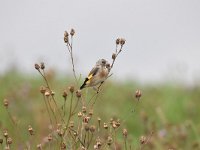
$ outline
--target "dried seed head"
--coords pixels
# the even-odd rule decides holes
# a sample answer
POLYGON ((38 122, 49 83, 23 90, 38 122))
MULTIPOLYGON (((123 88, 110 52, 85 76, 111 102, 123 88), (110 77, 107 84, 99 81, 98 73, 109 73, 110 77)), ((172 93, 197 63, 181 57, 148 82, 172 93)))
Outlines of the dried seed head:
POLYGON ((82 106, 82 112, 85 113, 87 112, 85 111, 87 111, 85 106, 82 106))
POLYGON ((73 93, 74 91, 74 86, 70 86, 68 87, 70 92, 73 93))
POLYGON ((64 42, 67 43, 68 43, 69 39, 68 41, 68 36, 66 37, 64 37, 64 42))
POLYGON ((65 100, 66 100, 66 99, 68 95, 66 89, 63 93, 63 95, 62 95, 65 100))
POLYGON ((8 132, 9 131, 5 130, 3 132, 4 137, 7 138, 8 136, 8 132))
POLYGON ((82 112, 79 112, 78 115, 78 117, 82 117, 83 116, 82 112))
POLYGON ((93 109, 90 109, 88 113, 90 117, 91 116, 93 115, 93 109))
POLYGON ((64 37, 68 37, 69 35, 67 31, 64 32, 64 37))
POLYGON ((7 142, 10 146, 12 143, 12 138, 10 137, 7 138, 7 142))
POLYGON ((74 121, 70 121, 69 127, 72 128, 74 127, 74 121))
POLYGON ((136 90, 135 95, 135 97, 139 100, 141 97, 142 96, 142 92, 140 90, 136 90))
POLYGON ((90 130, 90 128, 88 124, 85 124, 84 128, 86 132, 90 130))
POLYGON ((117 120, 116 122, 116 126, 119 127, 120 125, 120 120, 117 120))
POLYGON ((75 32, 76 31, 72 28, 70 32, 70 35, 73 36, 74 36, 75 32))
POLYGON ((41 62, 40 66, 42 70, 45 69, 45 65, 44 62, 41 62))
POLYGON ((93 132, 91 133, 95 132, 96 128, 94 125, 91 125, 90 128, 90 132, 93 132))
POLYGON ((81 90, 77 90, 76 93, 77 98, 80 98, 81 96, 81 90))
POLYGON ((96 141, 96 144, 99 149, 102 145, 102 143, 99 137, 96 141))
POLYGON ((63 130, 57 129, 56 131, 59 136, 62 137, 64 133, 63 134, 63 130))
POLYGON ((9 101, 6 99, 4 99, 4 105, 7 109, 9 105, 9 101))
POLYGON ((111 136, 108 136, 107 143, 107 145, 111 146, 109 145, 111 145, 113 140, 111 136))
POLYGON ((90 119, 90 117, 86 116, 83 118, 83 122, 86 123, 88 123, 90 119))
POLYGON ((67 31, 65 31, 64 34, 64 42, 67 43, 68 43, 69 39, 68 41, 68 35, 69 35, 67 31))
POLYGON ((126 40, 122 38, 120 40, 120 44, 123 45, 124 45, 126 40))
POLYGON ((60 146, 61 148, 61 150, 65 150, 66 149, 66 145, 63 141, 60 146))
POLYGON ((40 144, 38 144, 37 147, 38 150, 42 150, 42 145, 40 144))
POLYGON ((53 91, 51 91, 51 96, 54 96, 55 94, 55 92, 53 91))
POLYGON ((117 46, 120 42, 120 38, 117 38, 116 40, 116 44, 117 46))
POLYGON ((82 147, 78 150, 88 150, 83 146, 80 146, 82 147))
POLYGON ((98 123, 100 127, 101 119, 100 117, 99 117, 97 118, 98 122, 98 123))
POLYGON ((38 70, 40 69, 39 63, 38 65, 36 62, 35 67, 35 69, 38 70))
POLYGON ((116 123, 118 122, 114 121, 112 122, 112 126, 115 130, 117 128, 117 124, 116 123))
POLYGON ((50 92, 49 91, 45 91, 45 96, 48 97, 50 96, 50 92))
POLYGON ((30 135, 34 135, 34 133, 33 129, 31 125, 28 126, 28 130, 30 134, 30 135))
POLYGON ((112 59, 115 60, 117 55, 115 54, 117 53, 113 53, 112 55, 112 59))
POLYGON ((0 139, 0 144, 4 143, 3 142, 3 139, 1 137, 0 139))
POLYGON ((145 136, 141 136, 140 139, 140 144, 145 144, 147 139, 145 136))
POLYGON ((40 87, 40 91, 43 95, 44 94, 46 90, 47 89, 43 86, 40 87))
POLYGON ((48 137, 47 137, 49 142, 53 140, 51 139, 53 139, 51 134, 49 134, 48 137))
POLYGON ((127 129, 124 128, 123 130, 123 134, 124 138, 127 138, 128 133, 127 129))
POLYGON ((104 123, 103 127, 106 129, 108 129, 108 127, 107 123, 104 123))

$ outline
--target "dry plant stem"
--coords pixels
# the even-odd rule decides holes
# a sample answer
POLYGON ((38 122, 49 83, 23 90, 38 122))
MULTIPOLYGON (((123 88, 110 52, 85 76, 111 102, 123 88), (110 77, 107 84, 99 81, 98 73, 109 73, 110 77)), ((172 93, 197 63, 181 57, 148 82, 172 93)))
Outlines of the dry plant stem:
POLYGON ((114 128, 114 149, 116 150, 116 130, 114 128))
POLYGON ((153 130, 148 137, 145 143, 144 144, 140 144, 140 150, 141 150, 145 147, 144 146, 148 144, 153 134, 153 130))
POLYGON ((124 138, 125 150, 127 150, 127 140, 128 139, 124 138))
POLYGON ((89 141, 88 142, 87 149, 88 149, 92 142, 93 137, 93 133, 92 133, 89 141))
POLYGON ((64 112, 63 119, 64 119, 66 112, 66 98, 64 101, 64 105, 63 106, 64 112))
POLYGON ((75 79, 78 86, 78 81, 76 75, 75 68, 73 55, 72 42, 73 38, 71 36, 71 45, 68 41, 67 46, 67 47, 69 51, 72 65, 73 73, 75 79))
MULTIPOLYGON (((48 104, 50 109, 54 117, 56 123, 57 125, 57 118, 55 113, 52 107, 51 106, 50 101, 49 103, 49 98, 45 98, 44 96, 44 100, 48 102, 46 103, 48 104)), ((51 118, 51 117, 50 116, 50 118, 51 118)), ((47 106, 47 107, 48 107, 48 106, 47 106)))
POLYGON ((43 95, 43 99, 45 103, 45 104, 48 114, 50 121, 51 126, 53 127, 53 123, 51 118, 49 110, 45 97, 44 93, 43 95))
POLYGON ((77 138, 81 145, 85 147, 84 143, 83 143, 78 135, 77 131, 73 130, 75 129, 69 128, 71 130, 77 134, 77 138))
MULTIPOLYGON (((47 79, 45 73, 44 69, 43 72, 43 73, 39 70, 38 70, 41 75, 45 81, 47 87, 50 91, 51 92, 52 91, 50 87, 47 79)), ((64 119, 63 121, 62 116, 57 104, 54 98, 55 97, 51 95, 52 98, 58 112, 62 121, 64 122, 64 119)))
POLYGON ((11 114, 10 113, 8 109, 6 109, 9 117, 14 127, 17 126, 17 125, 13 119, 11 114))

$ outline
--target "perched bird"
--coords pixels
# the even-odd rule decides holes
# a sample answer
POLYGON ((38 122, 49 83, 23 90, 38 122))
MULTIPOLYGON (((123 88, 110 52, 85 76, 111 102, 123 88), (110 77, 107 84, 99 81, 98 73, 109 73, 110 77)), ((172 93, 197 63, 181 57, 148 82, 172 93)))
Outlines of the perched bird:
POLYGON ((99 84, 104 82, 107 78, 110 71, 110 65, 105 59, 101 59, 97 61, 95 66, 90 72, 87 78, 85 78, 85 80, 81 87, 79 88, 82 89, 86 87, 94 87, 99 84))

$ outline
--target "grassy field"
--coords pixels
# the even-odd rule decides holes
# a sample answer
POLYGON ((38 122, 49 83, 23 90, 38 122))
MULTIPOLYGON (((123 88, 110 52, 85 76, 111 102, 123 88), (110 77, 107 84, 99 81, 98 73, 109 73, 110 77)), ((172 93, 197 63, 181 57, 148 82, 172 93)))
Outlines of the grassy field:
MULTIPOLYGON (((103 85, 101 92, 98 95, 96 102, 93 108, 93 118, 101 117, 101 125, 102 127, 104 122, 110 122, 111 118, 116 119, 114 118, 120 119, 120 126, 118 130, 116 130, 117 134, 116 139, 114 139, 116 149, 125 149, 122 131, 123 128, 126 128, 128 132, 127 143, 127 149, 151 149, 200 149, 200 121, 199 117, 200 113, 200 87, 186 87, 170 84, 148 85, 141 85, 132 81, 123 82, 119 83, 110 79, 103 85), (135 97, 135 92, 138 88, 142 91, 142 98, 138 101, 135 97), (141 138, 145 138, 146 142, 142 144, 141 138)), ((21 74, 14 71, 12 71, 0 76, 0 97, 1 101, 0 106, 0 130, 1 128, 0 139, 4 140, 2 145, 2 149, 6 146, 4 135, 5 128, 12 139, 11 149, 24 149, 25 146, 28 149, 36 149, 36 145, 42 142, 49 132, 49 118, 42 95, 39 90, 41 85, 45 85, 45 83, 39 75, 35 74, 34 76, 21 74), (28 131, 28 127, 30 124, 35 134, 31 136, 28 131), (5 108, 4 103, 5 98, 9 100, 9 104, 8 109, 5 108)), ((58 77, 54 72, 49 72, 47 75, 51 88, 55 91, 55 99, 60 109, 64 102, 62 95, 64 90, 75 82, 68 77, 58 77)), ((95 93, 92 89, 84 89, 82 93, 87 103, 95 93)), ((52 146, 53 144, 43 149, 59 149, 52 146)), ((69 106, 66 106, 66 119, 68 114, 69 106)), ((97 119, 93 119, 91 123, 97 122, 97 119)), ((107 146, 100 149, 109 149, 107 146)), ((88 149, 94 149, 92 147, 88 149)))

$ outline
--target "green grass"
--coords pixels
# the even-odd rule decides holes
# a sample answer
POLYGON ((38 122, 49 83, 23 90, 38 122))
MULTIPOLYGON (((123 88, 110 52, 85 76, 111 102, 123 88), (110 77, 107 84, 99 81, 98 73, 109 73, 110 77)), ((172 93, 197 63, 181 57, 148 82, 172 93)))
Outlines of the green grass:
MULTIPOLYGON (((139 138, 142 134, 148 136, 153 130, 154 132, 150 144, 145 146, 148 149, 166 149, 170 148, 185 149, 192 149, 199 148, 200 140, 200 121, 199 117, 200 113, 200 87, 183 87, 179 85, 166 84, 152 85, 142 85, 131 82, 117 82, 108 80, 103 86, 103 90, 99 95, 94 108, 94 116, 100 116, 104 122, 109 122, 110 118, 117 117, 123 122, 122 126, 127 128, 130 142, 135 147, 139 146, 139 138), (139 88, 142 92, 142 97, 138 103, 134 96, 134 92, 139 88), (135 112, 131 112, 134 108, 135 112)), ((42 96, 39 91, 39 87, 45 84, 39 75, 33 75, 35 76, 21 74, 14 71, 12 71, 0 76, 0 118, 1 136, 4 128, 8 129, 12 137, 20 136, 24 140, 29 139, 30 137, 27 132, 27 128, 30 123, 33 127, 37 134, 35 140, 39 143, 42 138, 48 131, 43 124, 48 122, 48 115, 46 112, 42 96), (20 134, 14 129, 5 107, 3 105, 4 97, 10 100, 9 111, 14 117, 16 117, 20 125, 20 134)), ((56 93, 56 99, 60 107, 63 104, 62 91, 74 82, 68 78, 56 78, 54 74, 49 75, 50 84, 56 93)), ((14 147, 16 146, 15 143, 15 139, 13 139, 14 147)), ((94 93, 91 89, 88 89, 89 92, 94 93)), ((83 90, 84 94, 88 90, 83 90)), ((119 135, 119 139, 123 138, 119 135)))

